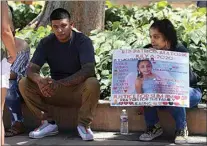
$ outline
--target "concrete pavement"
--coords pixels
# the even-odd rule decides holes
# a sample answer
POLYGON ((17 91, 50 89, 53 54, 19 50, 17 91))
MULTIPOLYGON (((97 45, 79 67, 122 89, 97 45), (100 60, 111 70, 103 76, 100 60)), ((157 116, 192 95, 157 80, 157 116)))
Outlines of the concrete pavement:
MULTIPOLYGON (((61 132, 61 133, 55 136, 42 138, 43 139, 30 139, 27 134, 20 135, 14 137, 6 138, 6 144, 11 145, 33 145, 37 146, 46 145, 145 145, 143 146, 150 145, 176 145, 172 142, 174 141, 173 137, 162 136, 156 139, 151 142, 146 142, 138 141, 138 136, 139 138, 140 133, 130 133, 129 135, 123 136, 116 132, 94 132, 95 136, 95 140, 93 141, 85 142, 87 141, 82 141, 80 137, 78 136, 76 132, 61 132)), ((183 144, 186 145, 207 145, 207 137, 205 136, 189 136, 188 140, 188 144, 183 144)))

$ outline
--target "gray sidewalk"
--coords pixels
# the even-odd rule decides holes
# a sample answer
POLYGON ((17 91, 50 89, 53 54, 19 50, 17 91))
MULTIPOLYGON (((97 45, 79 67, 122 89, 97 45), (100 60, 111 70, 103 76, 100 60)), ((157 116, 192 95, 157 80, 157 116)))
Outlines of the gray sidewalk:
MULTIPOLYGON (((140 133, 130 133, 129 135, 123 136, 116 132, 94 132, 95 136, 95 140, 86 142, 87 141, 82 141, 80 137, 78 136, 76 132, 75 133, 71 133, 61 132, 59 135, 50 137, 46 137, 41 139, 30 139, 27 134, 22 135, 8 138, 6 138, 6 144, 11 145, 33 145, 37 146, 44 145, 128 145, 156 145, 175 145, 173 142, 173 137, 170 137, 162 136, 156 139, 151 142, 146 142, 138 141, 138 136, 139 138, 140 133)), ((189 143, 184 145, 207 145, 207 137, 205 136, 189 136, 189 143)))

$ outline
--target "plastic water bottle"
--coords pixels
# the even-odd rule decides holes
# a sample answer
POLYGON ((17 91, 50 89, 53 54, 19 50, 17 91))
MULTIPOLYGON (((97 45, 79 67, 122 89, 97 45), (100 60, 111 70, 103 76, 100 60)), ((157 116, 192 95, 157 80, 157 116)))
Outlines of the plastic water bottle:
POLYGON ((128 133, 128 117, 126 109, 123 109, 120 116, 120 123, 121 121, 120 130, 120 134, 125 135, 129 134, 128 133))

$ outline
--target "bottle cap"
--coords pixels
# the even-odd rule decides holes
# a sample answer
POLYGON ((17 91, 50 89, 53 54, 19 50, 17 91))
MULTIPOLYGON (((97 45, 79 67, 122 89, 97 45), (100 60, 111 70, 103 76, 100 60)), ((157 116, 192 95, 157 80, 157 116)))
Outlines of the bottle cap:
POLYGON ((126 109, 123 109, 122 112, 126 112, 126 109))

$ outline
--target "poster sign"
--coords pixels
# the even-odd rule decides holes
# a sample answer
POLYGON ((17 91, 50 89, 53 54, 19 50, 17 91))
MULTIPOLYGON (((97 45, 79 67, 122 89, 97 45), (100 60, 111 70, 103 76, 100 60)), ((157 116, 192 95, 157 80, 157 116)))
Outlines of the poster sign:
POLYGON ((183 52, 166 51, 162 50, 148 49, 125 49, 127 50, 121 49, 123 50, 116 50, 113 52, 112 73, 111 99, 110 100, 111 106, 170 106, 185 107, 189 107, 189 53, 183 52))

